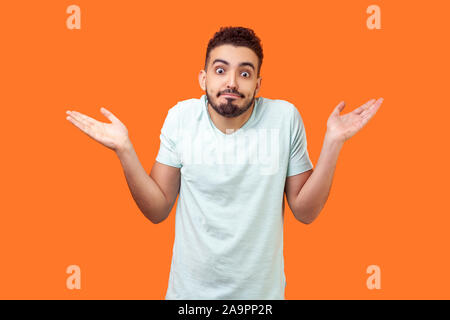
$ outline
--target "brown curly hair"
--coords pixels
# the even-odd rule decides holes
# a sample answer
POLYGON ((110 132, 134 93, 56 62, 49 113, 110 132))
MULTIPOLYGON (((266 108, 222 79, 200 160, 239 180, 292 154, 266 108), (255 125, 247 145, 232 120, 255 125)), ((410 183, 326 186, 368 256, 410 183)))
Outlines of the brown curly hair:
POLYGON ((209 62, 210 56, 210 51, 216 47, 222 45, 227 44, 231 44, 235 46, 244 46, 249 48, 254 51, 258 58, 259 62, 257 76, 260 77, 260 71, 263 59, 263 52, 261 42, 254 32, 254 31, 248 28, 242 27, 221 27, 219 31, 214 34, 213 38, 210 39, 208 44, 206 53, 205 66, 204 70, 207 71, 207 67, 209 62))

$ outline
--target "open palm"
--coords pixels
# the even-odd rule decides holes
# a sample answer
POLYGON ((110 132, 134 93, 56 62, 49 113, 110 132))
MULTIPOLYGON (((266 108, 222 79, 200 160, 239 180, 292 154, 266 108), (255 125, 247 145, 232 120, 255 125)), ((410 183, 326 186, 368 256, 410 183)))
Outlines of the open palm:
POLYGON ((345 107, 345 102, 340 102, 334 109, 327 122, 327 134, 332 137, 340 141, 344 142, 350 138, 365 126, 368 121, 373 117, 379 108, 383 101, 383 97, 377 100, 374 99, 370 100, 361 106, 349 113, 342 115, 339 114, 345 107))
POLYGON ((124 124, 109 111, 101 107, 101 111, 112 123, 106 123, 98 121, 88 116, 76 111, 66 111, 68 115, 66 119, 68 120, 91 138, 99 142, 105 146, 115 151, 116 151, 128 142, 128 131, 124 124))

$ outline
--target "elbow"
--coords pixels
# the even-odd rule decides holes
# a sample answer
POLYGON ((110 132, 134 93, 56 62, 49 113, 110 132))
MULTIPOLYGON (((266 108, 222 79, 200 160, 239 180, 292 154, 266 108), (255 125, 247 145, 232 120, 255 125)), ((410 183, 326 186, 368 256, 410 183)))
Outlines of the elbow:
POLYGON ((159 224, 165 220, 165 218, 160 219, 156 219, 148 217, 147 216, 148 220, 150 220, 153 224, 157 225, 155 224, 159 224))
POLYGON ((312 223, 317 217, 320 211, 316 213, 313 213, 315 212, 305 214, 305 212, 294 214, 295 218, 300 222, 306 225, 308 225, 312 223))
POLYGON ((160 220, 156 220, 148 218, 152 223, 156 225, 156 224, 160 224, 163 220, 164 222, 164 219, 160 220))
POLYGON ((153 224, 159 224, 161 222, 163 221, 161 221, 156 219, 150 215, 143 212, 142 212, 145 217, 153 224))
POLYGON ((302 222, 300 223, 308 225, 310 224, 315 220, 313 219, 312 219, 304 217, 299 218, 297 215, 294 215, 297 221, 302 222))
POLYGON ((169 215, 174 204, 170 205, 169 203, 164 203, 159 206, 151 207, 153 208, 148 208, 145 211, 141 210, 145 217, 150 220, 153 224, 159 224, 163 222, 169 215))
POLYGON ((154 217, 153 220, 151 220, 153 224, 159 224, 166 220, 166 219, 168 216, 168 214, 164 214, 164 215, 155 219, 154 217))
POLYGON ((143 212, 144 216, 154 224, 159 224, 164 221, 168 217, 169 213, 165 214, 157 214, 147 213, 143 212))
POLYGON ((306 225, 310 225, 314 220, 315 219, 309 220, 301 219, 303 220, 298 219, 297 220, 306 225))

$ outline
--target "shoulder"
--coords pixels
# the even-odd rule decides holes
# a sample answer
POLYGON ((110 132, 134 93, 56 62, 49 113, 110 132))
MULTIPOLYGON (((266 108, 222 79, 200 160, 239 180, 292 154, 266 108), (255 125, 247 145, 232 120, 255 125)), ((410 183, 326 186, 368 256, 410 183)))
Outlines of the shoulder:
POLYGON ((280 99, 262 98, 263 104, 262 102, 263 107, 272 113, 275 113, 283 116, 285 118, 283 119, 296 120, 301 119, 300 113, 298 109, 292 102, 285 100, 280 99))
POLYGON ((260 97, 261 100, 262 98, 263 105, 267 105, 270 108, 277 108, 283 110, 288 110, 293 107, 293 104, 288 101, 280 99, 276 99, 264 97, 260 97))
POLYGON ((201 115, 202 109, 203 111, 202 104, 202 100, 198 98, 189 98, 191 99, 182 100, 176 103, 176 105, 170 108, 169 112, 176 114, 177 117, 184 120, 187 120, 191 118, 195 118, 201 115))

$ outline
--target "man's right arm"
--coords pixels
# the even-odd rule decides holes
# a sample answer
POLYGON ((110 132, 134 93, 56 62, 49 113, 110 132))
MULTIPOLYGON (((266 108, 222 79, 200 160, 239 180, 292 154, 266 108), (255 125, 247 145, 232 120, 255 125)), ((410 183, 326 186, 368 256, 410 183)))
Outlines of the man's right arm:
POLYGON ((166 219, 170 212, 174 204, 179 191, 180 183, 180 168, 170 166, 155 162, 149 176, 142 166, 130 141, 123 147, 117 150, 116 153, 120 161, 123 168, 127 183, 133 198, 141 211, 149 220, 155 224, 159 223, 166 219))

